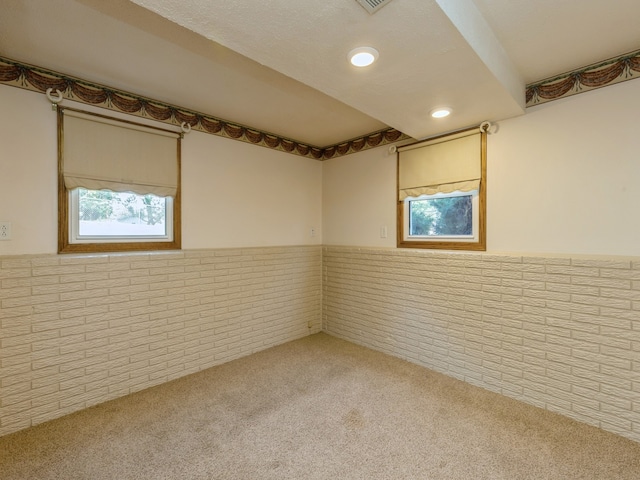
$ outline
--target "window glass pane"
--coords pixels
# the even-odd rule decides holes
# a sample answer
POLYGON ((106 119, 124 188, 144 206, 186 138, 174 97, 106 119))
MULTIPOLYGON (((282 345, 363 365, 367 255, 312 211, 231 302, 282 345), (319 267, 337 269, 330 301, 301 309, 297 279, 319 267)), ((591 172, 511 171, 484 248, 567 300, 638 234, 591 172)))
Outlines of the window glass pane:
POLYGON ((167 236, 167 202, 165 197, 158 197, 154 195, 140 195, 128 192, 115 192, 107 190, 88 190, 80 188, 78 192, 78 236, 127 236, 132 237, 167 236))
POLYGON ((409 236, 466 236, 473 235, 473 208, 472 195, 458 195, 445 197, 441 196, 408 201, 409 205, 409 236))

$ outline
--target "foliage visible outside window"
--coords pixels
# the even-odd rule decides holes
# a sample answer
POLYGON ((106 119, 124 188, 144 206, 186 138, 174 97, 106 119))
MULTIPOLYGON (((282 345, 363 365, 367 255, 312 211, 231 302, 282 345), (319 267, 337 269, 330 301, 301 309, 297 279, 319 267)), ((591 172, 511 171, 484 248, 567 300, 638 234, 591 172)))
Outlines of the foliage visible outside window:
POLYGON ((180 186, 180 163, 181 137, 179 133, 163 128, 64 107, 58 109, 58 252, 63 253, 80 253, 181 249, 180 186))
POLYGON ((473 236, 473 212, 472 195, 463 195, 461 196, 435 196, 407 201, 409 205, 409 236, 427 236, 431 237, 446 236, 473 236))
POLYGON ((127 192, 123 193, 104 190, 90 190, 78 188, 78 214, 79 224, 78 237, 95 236, 131 237, 150 236, 167 238, 167 198, 150 195, 140 195, 127 192))
POLYGON ((398 147, 397 180, 398 248, 416 248, 484 251, 486 247, 486 193, 487 189, 486 168, 486 130, 471 128, 398 147))

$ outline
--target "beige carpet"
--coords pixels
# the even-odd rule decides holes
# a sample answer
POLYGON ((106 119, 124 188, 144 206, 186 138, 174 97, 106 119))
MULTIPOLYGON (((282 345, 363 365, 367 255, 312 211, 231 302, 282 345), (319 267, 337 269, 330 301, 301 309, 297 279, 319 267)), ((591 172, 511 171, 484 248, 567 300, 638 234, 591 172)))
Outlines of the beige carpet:
POLYGON ((0 438, 0 479, 14 479, 118 479, 445 479, 450 480, 515 479, 640 479, 640 444, 471 386, 411 364, 325 335, 317 334, 26 430, 0 438))

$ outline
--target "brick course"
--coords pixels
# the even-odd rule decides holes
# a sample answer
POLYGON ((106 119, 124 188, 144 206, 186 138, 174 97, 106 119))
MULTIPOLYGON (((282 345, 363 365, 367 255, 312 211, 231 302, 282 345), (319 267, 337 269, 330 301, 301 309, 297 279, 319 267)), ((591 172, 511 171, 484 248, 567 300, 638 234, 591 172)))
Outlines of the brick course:
POLYGON ((640 442, 640 300, 640 260, 624 258, 573 258, 566 256, 547 257, 325 246, 323 250, 323 328, 332 335, 408 360, 479 386, 613 432, 640 442))
POLYGON ((0 436, 115 398, 137 391, 282 343, 321 331, 321 246, 302 246, 147 253, 84 255, 44 255, 0 257, 0 436))
POLYGON ((640 441, 640 263, 639 259, 550 257, 345 247, 309 247, 248 248, 154 253, 87 255, 45 255, 0 257, 0 436, 210 367, 324 329, 328 333, 413 362, 479 386, 640 441))

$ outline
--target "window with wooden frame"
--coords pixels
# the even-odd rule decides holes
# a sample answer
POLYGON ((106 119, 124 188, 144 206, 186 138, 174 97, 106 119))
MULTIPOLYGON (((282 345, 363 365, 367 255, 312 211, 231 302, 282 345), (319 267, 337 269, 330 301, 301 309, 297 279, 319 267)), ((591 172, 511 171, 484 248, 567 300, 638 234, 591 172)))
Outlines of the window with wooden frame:
POLYGON ((456 250, 486 250, 486 131, 474 128, 430 139, 398 148, 398 202, 397 211, 398 233, 397 246, 404 248, 449 249, 456 250))
POLYGON ((58 107, 58 249, 59 253, 76 252, 108 252, 181 249, 180 168, 181 135, 173 131, 93 113, 58 107))

